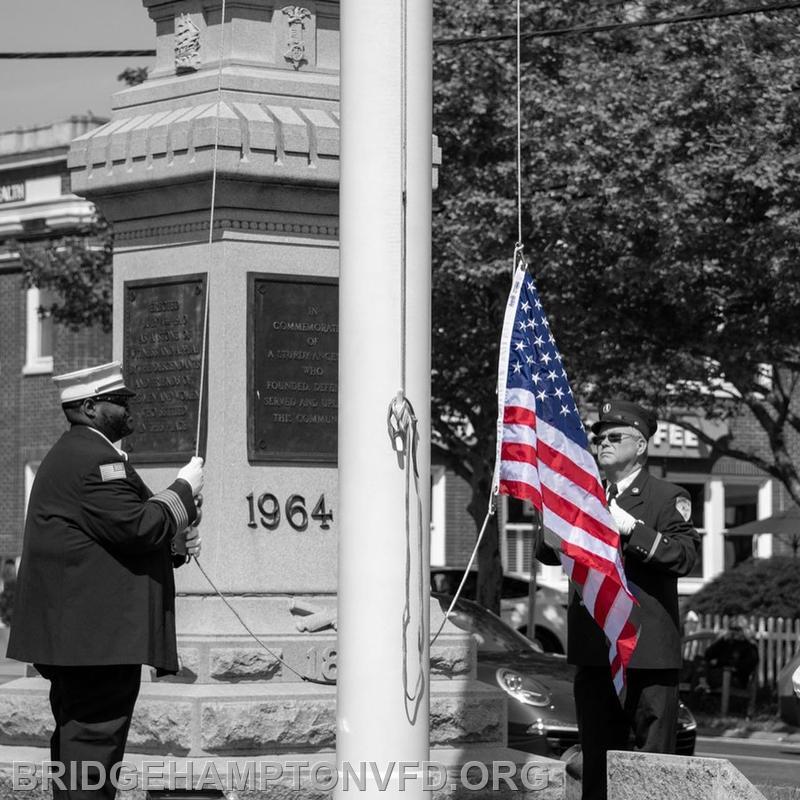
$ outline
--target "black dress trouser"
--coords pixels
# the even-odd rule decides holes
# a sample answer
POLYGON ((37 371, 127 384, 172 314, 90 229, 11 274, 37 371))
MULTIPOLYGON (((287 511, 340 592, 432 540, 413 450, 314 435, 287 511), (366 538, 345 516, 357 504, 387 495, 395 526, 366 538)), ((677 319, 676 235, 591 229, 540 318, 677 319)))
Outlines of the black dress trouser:
POLYGON ((631 732, 635 751, 657 753, 675 753, 679 690, 679 671, 675 669, 627 669, 627 690, 623 709, 616 694, 608 667, 579 666, 575 677, 574 690, 583 762, 582 773, 582 800, 607 800, 606 756, 609 750, 631 750, 631 732))
POLYGON ((52 782, 54 800, 113 800, 117 791, 111 780, 113 765, 122 762, 133 711, 140 687, 141 665, 81 666, 35 665, 37 670, 51 682, 50 702, 55 724, 50 747, 52 761, 64 765, 64 776, 52 782))

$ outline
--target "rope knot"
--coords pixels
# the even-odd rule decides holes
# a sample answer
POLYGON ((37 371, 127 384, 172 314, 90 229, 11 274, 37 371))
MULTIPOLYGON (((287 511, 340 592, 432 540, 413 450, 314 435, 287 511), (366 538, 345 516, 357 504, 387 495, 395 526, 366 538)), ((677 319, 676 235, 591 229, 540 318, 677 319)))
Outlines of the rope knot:
POLYGON ((408 437, 410 429, 416 431, 417 420, 413 407, 400 389, 390 403, 387 415, 387 427, 393 450, 400 456, 408 454, 408 437))

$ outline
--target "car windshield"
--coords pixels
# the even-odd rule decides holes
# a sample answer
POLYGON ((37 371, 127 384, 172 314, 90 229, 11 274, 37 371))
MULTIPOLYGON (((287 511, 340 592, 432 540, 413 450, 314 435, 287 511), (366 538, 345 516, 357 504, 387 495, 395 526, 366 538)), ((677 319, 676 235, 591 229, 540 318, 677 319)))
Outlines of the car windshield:
MULTIPOLYGON (((528 639, 509 626, 496 616, 476 603, 460 597, 448 619, 456 626, 473 635, 477 642, 478 650, 483 653, 517 653, 521 651, 532 652, 539 652, 538 648, 528 639)), ((443 595, 431 595, 434 599, 438 600, 443 612, 447 611, 453 598, 443 595)))

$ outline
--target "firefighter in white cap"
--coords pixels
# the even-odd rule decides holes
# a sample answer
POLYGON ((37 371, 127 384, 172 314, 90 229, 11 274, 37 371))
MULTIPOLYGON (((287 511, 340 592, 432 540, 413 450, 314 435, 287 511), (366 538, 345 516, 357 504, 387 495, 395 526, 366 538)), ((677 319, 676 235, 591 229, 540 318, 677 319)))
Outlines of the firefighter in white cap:
POLYGON ((125 386, 119 361, 55 377, 69 428, 42 460, 33 484, 27 514, 14 617, 8 648, 9 657, 32 663, 51 683, 50 700, 56 726, 51 740, 51 760, 64 763, 63 789, 54 781, 54 797, 112 799, 116 792, 110 780, 113 764, 121 762, 140 681, 141 665, 149 664, 164 675, 178 670, 175 628, 173 569, 200 552, 198 496, 203 485, 203 459, 193 457, 170 486, 155 495, 147 488, 116 443, 134 430, 134 423, 127 406, 134 393, 125 386), (88 778, 88 786, 103 784, 98 790, 80 789, 80 780, 88 778))

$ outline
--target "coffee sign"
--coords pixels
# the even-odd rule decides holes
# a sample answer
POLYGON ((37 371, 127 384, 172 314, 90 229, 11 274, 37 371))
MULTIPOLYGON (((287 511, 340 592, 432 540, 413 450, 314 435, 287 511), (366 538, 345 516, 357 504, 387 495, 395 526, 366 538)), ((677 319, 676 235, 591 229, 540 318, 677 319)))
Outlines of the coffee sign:
POLYGON ((4 184, 0 185, 0 204, 24 201, 26 197, 25 184, 24 182, 18 182, 14 183, 4 184))

